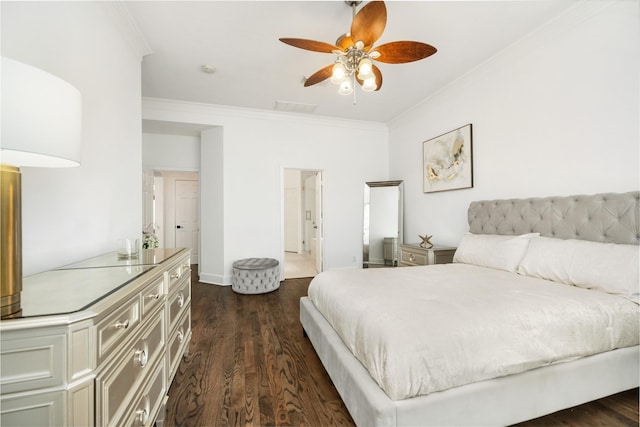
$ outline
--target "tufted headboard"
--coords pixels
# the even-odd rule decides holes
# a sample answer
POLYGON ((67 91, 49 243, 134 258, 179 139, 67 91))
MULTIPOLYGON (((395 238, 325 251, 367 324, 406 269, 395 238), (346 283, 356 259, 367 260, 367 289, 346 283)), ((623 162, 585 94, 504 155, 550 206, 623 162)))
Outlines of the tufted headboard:
POLYGON ((537 232, 544 236, 566 239, 577 239, 611 243, 631 244, 640 245, 640 191, 625 193, 607 193, 592 195, 582 195, 562 197, 477 201, 471 203, 468 210, 469 232, 476 234, 489 234, 512 235, 537 232))

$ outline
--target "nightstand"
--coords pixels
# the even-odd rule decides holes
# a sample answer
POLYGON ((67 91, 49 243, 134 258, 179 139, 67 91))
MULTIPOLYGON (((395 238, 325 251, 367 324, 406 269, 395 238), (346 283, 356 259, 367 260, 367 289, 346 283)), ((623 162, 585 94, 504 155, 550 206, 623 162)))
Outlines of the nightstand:
POLYGON ((452 263, 456 247, 435 246, 429 249, 420 247, 416 242, 415 244, 400 244, 400 266, 409 266, 426 265, 452 263))

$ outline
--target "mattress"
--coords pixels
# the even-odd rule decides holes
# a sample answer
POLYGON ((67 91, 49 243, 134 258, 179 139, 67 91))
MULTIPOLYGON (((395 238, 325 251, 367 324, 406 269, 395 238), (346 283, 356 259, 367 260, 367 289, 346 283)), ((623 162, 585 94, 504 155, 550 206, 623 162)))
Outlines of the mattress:
POLYGON ((339 335, 346 346, 362 364, 376 382, 392 400, 401 400, 488 379, 519 373, 538 367, 570 360, 619 348, 637 345, 639 340, 639 311, 636 303, 617 296, 489 268, 465 264, 442 264, 422 267, 329 271, 315 277, 309 286, 309 298, 339 335))

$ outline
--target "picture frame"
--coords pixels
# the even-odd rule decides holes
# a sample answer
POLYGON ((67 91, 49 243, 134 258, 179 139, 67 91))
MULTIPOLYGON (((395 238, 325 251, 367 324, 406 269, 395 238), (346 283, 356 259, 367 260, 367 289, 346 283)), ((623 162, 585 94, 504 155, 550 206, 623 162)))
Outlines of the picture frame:
POLYGON ((472 124, 468 124, 423 142, 423 168, 422 172, 423 184, 423 192, 427 193, 473 188, 472 130, 472 124))

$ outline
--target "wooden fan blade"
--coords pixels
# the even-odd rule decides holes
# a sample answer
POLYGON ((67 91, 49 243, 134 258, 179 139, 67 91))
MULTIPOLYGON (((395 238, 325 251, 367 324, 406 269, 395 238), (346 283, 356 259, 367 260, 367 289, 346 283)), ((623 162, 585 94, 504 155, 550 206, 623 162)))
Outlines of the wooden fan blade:
POLYGON ((279 40, 284 43, 295 47, 307 50, 325 53, 331 53, 335 50, 342 50, 336 46, 331 44, 318 41, 304 39, 292 38, 280 38, 279 40))
POLYGON ((383 1, 371 1, 362 8, 356 15, 352 23, 350 34, 353 42, 362 41, 367 51, 380 37, 385 29, 387 18, 386 6, 383 1))
POLYGON ((375 91, 375 92, 379 91, 382 86, 382 73, 379 68, 374 65, 372 66, 373 70, 373 73, 376 77, 376 83, 378 86, 375 91))
POLYGON ((411 62, 423 59, 436 53, 437 49, 431 45, 419 42, 409 41, 396 41, 377 46, 374 50, 380 53, 380 56, 375 59, 375 60, 380 62, 394 64, 411 62))
POLYGON ((321 82, 325 80, 330 77, 331 77, 334 64, 331 64, 319 70, 305 80, 304 86, 307 87, 321 82))
MULTIPOLYGON (((376 79, 376 83, 377 87, 374 91, 379 91, 382 85, 382 74, 378 67, 374 65, 372 65, 372 69, 376 79)), ((358 83, 362 86, 364 84, 364 80, 361 79, 356 76, 356 79, 358 83)))
POLYGON ((372 65, 372 69, 374 74, 376 78, 376 81, 377 87, 375 91, 379 91, 382 85, 383 81, 382 74, 380 70, 376 65, 372 65))

